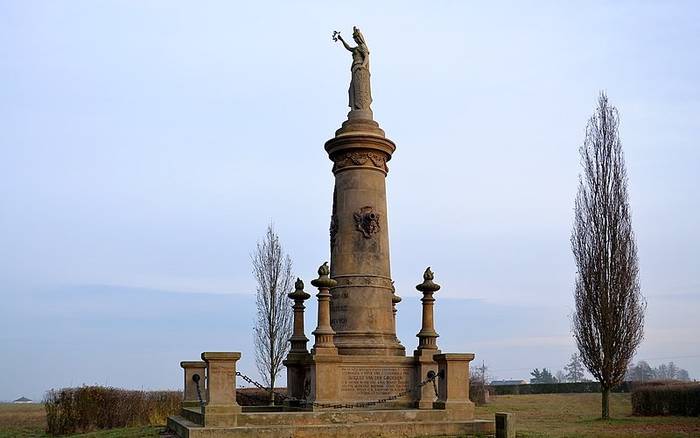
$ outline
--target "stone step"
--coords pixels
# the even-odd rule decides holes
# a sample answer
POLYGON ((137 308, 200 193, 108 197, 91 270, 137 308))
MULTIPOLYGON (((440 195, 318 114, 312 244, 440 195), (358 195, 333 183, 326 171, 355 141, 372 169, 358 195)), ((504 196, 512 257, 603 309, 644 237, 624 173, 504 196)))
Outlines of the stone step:
POLYGON ((421 421, 446 421, 446 411, 432 410, 373 410, 348 409, 344 410, 337 410, 306 412, 244 413, 238 416, 238 426, 264 426, 272 424, 279 425, 319 425, 342 424, 377 423, 391 423, 421 421))
MULTIPOLYGON (((494 422, 483 420, 461 421, 405 421, 401 422, 336 424, 290 425, 245 426, 225 428, 214 428, 192 427, 193 424, 179 417, 184 423, 175 426, 176 421, 168 422, 169 426, 181 438, 290 438, 338 438, 342 437, 355 438, 376 438, 444 436, 479 436, 490 435, 494 434, 494 422)), ((174 420, 178 417, 170 417, 174 420)))

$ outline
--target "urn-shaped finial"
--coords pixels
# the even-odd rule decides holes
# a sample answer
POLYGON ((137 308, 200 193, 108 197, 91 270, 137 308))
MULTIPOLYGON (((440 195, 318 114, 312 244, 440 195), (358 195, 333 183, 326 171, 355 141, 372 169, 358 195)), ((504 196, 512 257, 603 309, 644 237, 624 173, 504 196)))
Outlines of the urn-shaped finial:
POLYGON ((318 275, 321 276, 327 276, 330 274, 330 270, 328 264, 328 262, 324 262, 319 268, 318 271, 318 275))
POLYGON ((305 300, 310 298, 310 294, 306 293, 303 289, 304 285, 303 281, 298 277, 295 283, 295 290, 288 294, 288 298, 296 300, 305 300))
POLYGON ((440 285, 433 282, 434 277, 434 273, 432 272, 430 267, 428 267, 423 274, 424 282, 416 286, 416 289, 422 292, 434 292, 440 290, 440 285))
POLYGON ((328 264, 328 262, 324 262, 318 269, 319 278, 312 280, 311 284, 318 288, 330 288, 336 286, 337 282, 329 277, 330 271, 328 264))

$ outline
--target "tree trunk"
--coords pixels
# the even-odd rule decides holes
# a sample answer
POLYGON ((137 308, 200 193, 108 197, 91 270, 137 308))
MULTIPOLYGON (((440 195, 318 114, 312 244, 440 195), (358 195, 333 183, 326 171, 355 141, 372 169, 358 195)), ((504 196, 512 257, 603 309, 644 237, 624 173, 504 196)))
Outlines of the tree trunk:
POLYGON ((610 418, 609 411, 609 400, 610 388, 606 387, 602 387, 602 403, 601 418, 604 419, 608 419, 610 418))
POLYGON ((271 385, 269 391, 269 396, 270 398, 269 405, 272 406, 275 404, 274 391, 275 380, 274 376, 272 376, 271 381, 271 385))

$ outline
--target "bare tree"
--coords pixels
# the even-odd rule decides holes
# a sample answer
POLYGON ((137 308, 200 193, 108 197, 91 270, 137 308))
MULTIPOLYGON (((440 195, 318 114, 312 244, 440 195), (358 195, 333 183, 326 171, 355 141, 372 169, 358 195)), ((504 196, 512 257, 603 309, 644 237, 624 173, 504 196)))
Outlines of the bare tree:
POLYGON ((489 397, 487 385, 489 384, 490 378, 488 372, 488 368, 482 360, 482 365, 474 368, 470 368, 470 399, 479 405, 484 405, 488 403, 489 397))
POLYGON ((292 334, 292 309, 288 302, 287 295, 293 288, 292 262, 290 257, 285 254, 272 224, 270 224, 262 241, 258 242, 255 252, 251 255, 253 267, 252 271, 257 282, 256 291, 256 300, 257 312, 254 328, 255 336, 254 340, 256 355, 256 366, 264 382, 269 388, 270 403, 274 405, 274 392, 275 382, 282 369, 282 362, 288 351, 289 345, 288 341, 292 334))
POLYGON ((557 383, 568 383, 569 381, 566 374, 565 374, 563 370, 558 370, 555 374, 555 378, 557 383))
POLYGON ((646 303, 640 291, 635 237, 632 229, 630 208, 628 203, 627 178, 623 153, 618 131, 619 118, 617 109, 609 104, 606 94, 601 92, 595 113, 588 121, 585 140, 580 149, 582 172, 579 176, 579 185, 575 203, 575 216, 571 239, 572 250, 577 267, 574 296, 575 302, 572 329, 584 365, 601 384, 602 400, 602 418, 609 419, 609 395, 611 388, 622 381, 630 361, 642 340, 646 303))
POLYGON ((584 366, 579 355, 575 353, 571 355, 569 363, 565 366, 566 374, 566 381, 571 382, 582 382, 584 378, 584 366))

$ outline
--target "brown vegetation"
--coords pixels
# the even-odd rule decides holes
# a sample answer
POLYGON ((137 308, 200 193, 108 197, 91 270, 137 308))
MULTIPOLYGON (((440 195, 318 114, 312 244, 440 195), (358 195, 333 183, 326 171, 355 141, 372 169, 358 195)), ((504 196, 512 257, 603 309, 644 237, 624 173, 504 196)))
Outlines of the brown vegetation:
POLYGON ((103 429, 164 424, 168 415, 176 414, 179 410, 181 399, 181 393, 174 391, 159 391, 155 392, 135 391, 96 386, 86 386, 78 388, 68 388, 48 391, 44 401, 46 412, 47 432, 52 435, 64 435, 103 429))
POLYGON ((631 400, 634 415, 648 416, 665 415, 688 416, 694 416, 696 417, 700 415, 700 384, 694 383, 681 384, 673 383, 664 383, 660 384, 651 384, 640 386, 634 389, 631 400))

